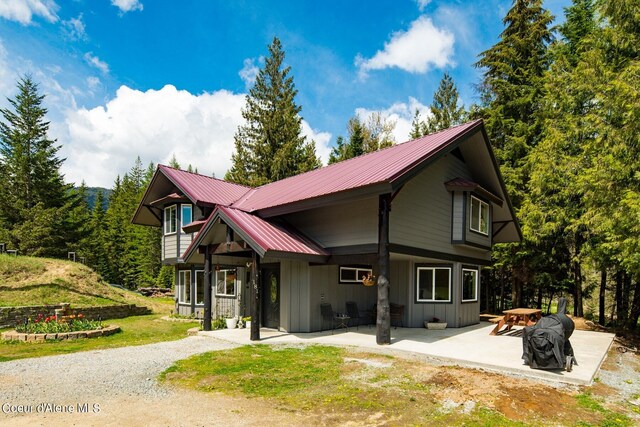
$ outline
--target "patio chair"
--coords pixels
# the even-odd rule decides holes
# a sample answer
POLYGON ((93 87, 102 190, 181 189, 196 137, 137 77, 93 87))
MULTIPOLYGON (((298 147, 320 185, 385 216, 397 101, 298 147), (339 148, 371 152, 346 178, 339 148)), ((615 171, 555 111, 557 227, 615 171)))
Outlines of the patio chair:
POLYGON ((390 317, 391 323, 396 330, 399 322, 401 327, 405 327, 403 325, 404 309, 406 306, 394 303, 390 303, 390 317))
POLYGON ((362 321, 367 321, 368 319, 364 313, 361 314, 359 310, 356 302, 352 301, 348 301, 346 304, 346 311, 348 316, 350 317, 349 322, 351 326, 356 325, 357 330, 362 321))
POLYGON ((324 327, 326 322, 327 322, 331 325, 332 335, 335 328, 336 317, 335 319, 335 314, 332 309, 331 303, 321 303, 320 305, 322 318, 321 323, 321 331, 325 331, 324 327))

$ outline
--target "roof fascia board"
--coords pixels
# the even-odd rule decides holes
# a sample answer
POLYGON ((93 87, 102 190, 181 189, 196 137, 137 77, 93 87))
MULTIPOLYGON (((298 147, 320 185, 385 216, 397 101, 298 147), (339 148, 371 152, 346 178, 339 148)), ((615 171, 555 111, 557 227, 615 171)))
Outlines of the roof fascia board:
POLYGON ((157 170, 162 171, 163 175, 185 195, 186 195, 189 200, 195 205, 198 205, 200 201, 197 200, 191 193, 181 186, 168 174, 164 173, 163 169, 159 166, 157 170))
POLYGON ((257 242, 244 232, 244 230, 240 227, 228 216, 222 211, 219 209, 217 214, 220 219, 236 233, 246 242, 247 242, 252 249, 262 257, 265 257, 266 250, 260 246, 257 242))
MULTIPOLYGON (((131 220, 132 223, 137 224, 135 221, 139 213, 143 207, 148 209, 148 207, 144 202, 157 178, 160 172, 160 168, 158 167, 154 173, 154 174, 139 204, 131 220)), ((158 225, 161 225, 161 221, 160 224, 158 225)))

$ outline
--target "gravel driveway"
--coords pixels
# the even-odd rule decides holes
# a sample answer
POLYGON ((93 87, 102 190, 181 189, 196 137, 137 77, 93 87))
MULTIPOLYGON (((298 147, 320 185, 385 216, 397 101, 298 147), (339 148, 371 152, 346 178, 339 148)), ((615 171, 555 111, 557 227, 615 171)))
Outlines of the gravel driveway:
POLYGON ((242 398, 210 395, 160 386, 156 380, 157 376, 176 361, 202 352, 229 349, 238 345, 208 337, 193 336, 180 340, 139 346, 100 350, 12 361, 0 363, 0 425, 21 426, 41 425, 46 426, 119 426, 234 425, 264 425, 265 415, 283 425, 299 424, 301 420, 295 416, 280 413, 264 403, 242 398))

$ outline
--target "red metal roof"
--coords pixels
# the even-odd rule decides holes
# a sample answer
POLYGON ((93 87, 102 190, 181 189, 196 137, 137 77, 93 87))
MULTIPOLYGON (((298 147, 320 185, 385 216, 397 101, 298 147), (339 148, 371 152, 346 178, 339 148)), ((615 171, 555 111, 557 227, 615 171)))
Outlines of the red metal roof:
MULTIPOLYGON (((269 251, 293 253, 317 256, 330 256, 327 252, 318 245, 291 227, 263 219, 249 213, 228 207, 218 206, 216 209, 222 218, 234 228, 233 223, 239 229, 235 230, 240 234, 244 233, 247 236, 241 236, 251 244, 252 241, 259 246, 263 254, 269 251)), ((216 211, 209 220, 212 221, 216 211)))
POLYGON ((247 192, 250 188, 214 178, 198 174, 175 169, 164 165, 157 166, 162 172, 168 178, 185 194, 195 203, 216 204, 229 205, 235 201, 247 192))
POLYGON ((250 212, 278 206, 380 183, 391 183, 464 135, 482 125, 481 119, 450 128, 421 138, 347 160, 305 173, 271 183, 249 191, 231 206, 237 209, 250 212))

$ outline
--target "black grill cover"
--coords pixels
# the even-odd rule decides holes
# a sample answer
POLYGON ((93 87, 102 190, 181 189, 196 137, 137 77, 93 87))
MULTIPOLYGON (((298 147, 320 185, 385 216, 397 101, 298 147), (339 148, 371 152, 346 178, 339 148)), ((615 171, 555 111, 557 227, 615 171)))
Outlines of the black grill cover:
POLYGON ((573 356, 573 350, 571 345, 569 339, 575 328, 574 322, 566 315, 566 308, 567 302, 565 298, 560 298, 558 306, 558 314, 552 315, 541 318, 535 325, 523 328, 523 353, 522 357, 526 363, 532 368, 539 369, 564 369, 566 365, 566 356, 573 356))

